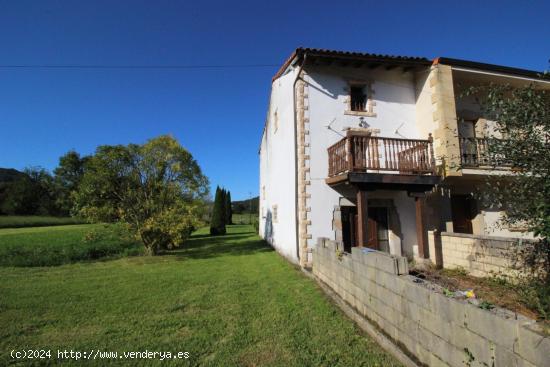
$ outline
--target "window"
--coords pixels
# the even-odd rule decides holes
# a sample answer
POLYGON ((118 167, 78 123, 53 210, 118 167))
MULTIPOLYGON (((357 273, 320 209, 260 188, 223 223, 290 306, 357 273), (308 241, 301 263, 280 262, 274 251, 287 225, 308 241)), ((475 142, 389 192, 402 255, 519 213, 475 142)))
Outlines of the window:
POLYGON ((273 117, 273 121, 274 133, 276 133, 278 129, 279 121, 278 115, 278 111, 276 110, 274 113, 273 117))
POLYGON ((277 222, 278 218, 278 209, 277 205, 273 205, 272 210, 272 222, 277 222))
POLYGON ((365 92, 365 85, 351 85, 350 88, 350 110, 358 112, 365 112, 367 107, 367 96, 365 92))
POLYGON ((461 153, 461 157, 462 163, 468 166, 478 166, 477 141, 475 133, 476 129, 475 125, 475 121, 467 120, 460 120, 458 123, 459 140, 461 153))
POLYGON ((348 94, 344 101, 346 105, 345 114, 350 115, 359 116, 376 117, 376 113, 374 111, 374 107, 376 103, 373 99, 374 92, 371 81, 356 81, 348 80, 347 85, 344 89, 348 94))

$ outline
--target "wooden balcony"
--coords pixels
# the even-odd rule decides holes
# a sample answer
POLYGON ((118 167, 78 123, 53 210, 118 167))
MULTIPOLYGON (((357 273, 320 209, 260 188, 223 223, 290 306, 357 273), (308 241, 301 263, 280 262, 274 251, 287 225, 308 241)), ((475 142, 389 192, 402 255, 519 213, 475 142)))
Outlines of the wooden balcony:
POLYGON ((329 169, 328 176, 325 182, 344 197, 353 199, 355 196, 356 219, 351 219, 356 229, 356 243, 360 246, 370 247, 373 243, 371 239, 376 231, 377 226, 369 216, 368 201, 369 191, 384 190, 406 191, 410 197, 414 198, 416 209, 416 222, 420 257, 427 257, 428 252, 423 210, 425 193, 431 191, 435 185, 439 183, 441 178, 436 173, 432 139, 431 134, 427 140, 413 139, 404 139, 374 136, 362 131, 347 131, 347 136, 328 148, 329 169))
POLYGON ((347 136, 328 148, 329 166, 328 177, 333 177, 343 173, 350 172, 393 173, 423 175, 435 175, 435 161, 433 151, 432 137, 426 140, 393 138, 373 136, 362 133, 348 132, 347 136))
POLYGON ((467 137, 459 137, 461 160, 462 166, 470 168, 480 168, 509 167, 510 165, 504 158, 492 157, 489 153, 489 139, 485 138, 467 137))

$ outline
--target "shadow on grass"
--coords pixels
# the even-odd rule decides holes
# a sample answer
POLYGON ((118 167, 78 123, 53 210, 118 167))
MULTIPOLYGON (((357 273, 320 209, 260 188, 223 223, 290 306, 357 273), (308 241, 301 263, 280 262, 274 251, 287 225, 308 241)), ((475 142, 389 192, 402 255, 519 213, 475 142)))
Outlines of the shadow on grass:
POLYGON ((208 234, 201 234, 193 235, 185 244, 183 248, 166 252, 162 255, 176 256, 184 258, 201 259, 230 255, 234 256, 249 255, 261 252, 270 252, 274 250, 264 240, 258 239, 253 231, 247 231, 243 230, 235 233, 231 233, 221 236, 211 236, 208 234))

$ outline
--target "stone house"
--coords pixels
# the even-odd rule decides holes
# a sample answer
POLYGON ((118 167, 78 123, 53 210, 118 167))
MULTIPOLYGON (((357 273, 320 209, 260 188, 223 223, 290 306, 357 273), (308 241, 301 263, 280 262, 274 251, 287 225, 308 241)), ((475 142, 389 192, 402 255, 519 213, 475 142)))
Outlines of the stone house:
MULTIPOLYGON (((476 201, 473 193, 481 187, 487 175, 505 176, 511 174, 508 167, 494 165, 486 155, 486 134, 492 134, 492 125, 472 99, 461 96, 463 89, 485 83, 506 83, 519 86, 534 82, 542 88, 550 88, 550 82, 542 80, 537 72, 527 70, 440 57, 432 60, 420 57, 393 56, 306 48, 297 48, 273 77, 270 99, 260 147, 260 235, 290 261, 306 266, 310 264, 317 237, 339 241, 347 253, 355 246, 369 247, 411 259, 441 261, 441 247, 448 243, 470 243, 531 236, 520 228, 502 227, 499 223, 503 210, 476 201)), ((467 267, 469 263, 462 263, 456 258, 456 265, 467 267)))

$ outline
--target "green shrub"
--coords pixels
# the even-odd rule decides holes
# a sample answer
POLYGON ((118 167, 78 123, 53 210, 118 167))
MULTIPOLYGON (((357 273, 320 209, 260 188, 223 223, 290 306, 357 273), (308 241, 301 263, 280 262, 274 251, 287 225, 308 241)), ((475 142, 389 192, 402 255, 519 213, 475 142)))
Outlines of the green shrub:
POLYGON ((185 240, 189 238, 193 230, 200 224, 199 215, 194 214, 195 207, 188 205, 180 205, 182 206, 173 207, 154 215, 147 219, 139 230, 139 234, 144 243, 148 244, 146 249, 154 254, 161 250, 171 249, 182 246, 185 240))
POLYGON ((521 294, 523 303, 528 307, 537 311, 543 320, 550 320, 550 283, 546 281, 542 281, 531 278, 521 279, 520 284, 517 284, 519 293, 521 294))

